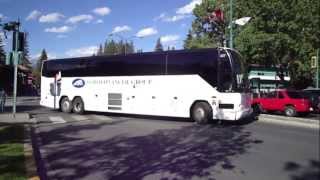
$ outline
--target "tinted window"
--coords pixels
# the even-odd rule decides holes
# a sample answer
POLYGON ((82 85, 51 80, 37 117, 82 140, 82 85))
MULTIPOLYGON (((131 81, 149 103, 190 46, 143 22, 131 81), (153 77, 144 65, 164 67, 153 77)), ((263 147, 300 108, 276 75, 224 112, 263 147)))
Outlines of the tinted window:
POLYGON ((215 51, 211 52, 203 52, 181 53, 173 53, 168 55, 167 66, 167 71, 166 71, 168 75, 190 74, 197 74, 199 75, 210 84, 213 86, 217 86, 217 53, 218 52, 215 51))
POLYGON ((278 93, 278 98, 283 99, 284 99, 284 96, 282 92, 278 92, 279 94, 278 93))
MULTIPOLYGON (((67 59, 53 60, 45 61, 43 68, 43 76, 52 77, 58 72, 61 71, 62 77, 94 76, 126 76, 149 75, 163 75, 198 74, 211 85, 216 86, 217 84, 217 51, 214 49, 197 52, 190 52, 182 51, 184 52, 175 51, 159 53, 145 53, 125 55, 107 56, 101 56, 67 59)), ((228 69, 225 71, 230 71, 230 67, 226 64, 224 69, 228 69)))
POLYGON ((299 99, 303 98, 303 97, 302 93, 300 93, 296 91, 288 91, 287 94, 290 98, 295 99, 299 99))
POLYGON ((267 98, 276 98, 276 92, 274 90, 273 92, 269 92, 267 95, 267 98))

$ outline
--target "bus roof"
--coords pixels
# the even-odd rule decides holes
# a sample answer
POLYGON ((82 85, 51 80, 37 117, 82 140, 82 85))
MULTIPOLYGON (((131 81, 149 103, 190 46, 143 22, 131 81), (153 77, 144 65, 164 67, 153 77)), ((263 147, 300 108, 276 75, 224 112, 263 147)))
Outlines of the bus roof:
MULTIPOLYGON (((90 59, 99 58, 103 57, 107 59, 119 57, 134 56, 153 55, 167 55, 179 53, 188 53, 207 52, 217 52, 220 47, 216 48, 208 48, 196 49, 178 50, 174 50, 158 52, 152 52, 134 53, 127 54, 107 55, 95 56, 77 57, 67 58, 55 59, 51 59, 45 61, 67 60, 79 60, 90 59)), ((220 49, 225 49, 231 51, 235 51, 235 50, 228 48, 222 48, 220 49)))

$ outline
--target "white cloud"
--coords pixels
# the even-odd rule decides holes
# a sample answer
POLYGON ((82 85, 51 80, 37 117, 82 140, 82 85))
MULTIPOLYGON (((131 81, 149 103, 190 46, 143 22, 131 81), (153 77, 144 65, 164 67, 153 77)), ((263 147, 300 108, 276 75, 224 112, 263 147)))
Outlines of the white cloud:
POLYGON ((98 15, 103 16, 108 15, 111 11, 111 9, 107 7, 100 7, 102 8, 97 8, 93 10, 94 13, 98 15))
POLYGON ((138 34, 137 32, 136 35, 138 37, 145 37, 157 34, 158 32, 155 28, 149 27, 150 28, 145 28, 140 30, 139 32, 138 30, 138 34))
POLYGON ((98 19, 98 21, 97 19, 95 23, 98 24, 104 23, 105 22, 101 19, 98 19))
POLYGON ((66 52, 65 54, 70 57, 77 57, 90 56, 96 53, 98 49, 98 47, 96 46, 89 46, 87 47, 83 47, 75 49, 71 49, 66 52))
POLYGON ((90 22, 93 20, 93 16, 91 15, 85 14, 81 14, 83 15, 74 16, 70 17, 66 22, 68 23, 75 24, 81 22, 89 23, 90 22))
POLYGON ((57 59, 58 56, 55 54, 48 53, 47 55, 48 59, 57 59))
POLYGON ((156 21, 160 20, 164 22, 174 22, 187 18, 191 17, 190 15, 184 14, 177 14, 173 16, 169 16, 165 13, 161 13, 160 15, 154 18, 154 21, 156 21))
POLYGON ((176 41, 180 39, 180 36, 178 35, 165 35, 167 36, 163 36, 160 38, 161 42, 161 43, 166 44, 172 44, 176 43, 176 41))
POLYGON ((33 10, 26 18, 27 21, 32 20, 34 20, 38 18, 39 16, 40 18, 41 12, 37 10, 33 10))
POLYGON ((124 32, 131 31, 131 27, 130 27, 126 25, 122 26, 116 26, 113 30, 112 32, 113 34, 116 33, 124 32))
POLYGON ((61 19, 65 16, 59 13, 49 13, 51 14, 44 15, 39 18, 39 22, 44 23, 48 23, 57 22, 61 20, 61 19))
POLYGON ((193 10, 196 6, 197 5, 201 4, 202 0, 192 0, 191 2, 180 8, 175 12, 178 14, 191 14, 193 10))
POLYGON ((186 15, 182 15, 178 14, 180 15, 175 15, 171 17, 165 17, 163 20, 163 21, 168 22, 174 22, 187 18, 191 16, 186 15))
POLYGON ((161 13, 161 14, 153 19, 155 21, 162 20, 167 16, 166 13, 161 13))
MULTIPOLYGON (((5 20, 9 18, 3 14, 0 13, 0 21, 1 19, 3 23, 3 20, 5 20)), ((2 0, 0 0, 0 1, 1 1, 2 0)))
POLYGON ((69 26, 60 26, 62 27, 57 27, 47 28, 46 27, 45 32, 56 33, 66 33, 71 31, 73 29, 69 26))

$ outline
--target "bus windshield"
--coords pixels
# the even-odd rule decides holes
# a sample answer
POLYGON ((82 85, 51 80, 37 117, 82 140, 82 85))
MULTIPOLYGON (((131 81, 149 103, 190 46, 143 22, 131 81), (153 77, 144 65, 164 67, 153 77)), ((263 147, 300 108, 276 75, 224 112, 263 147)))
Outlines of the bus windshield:
POLYGON ((247 90, 249 85, 248 82, 248 77, 244 64, 243 60, 241 56, 238 52, 234 51, 231 51, 231 56, 233 65, 234 81, 234 90, 238 91, 242 91, 247 90))

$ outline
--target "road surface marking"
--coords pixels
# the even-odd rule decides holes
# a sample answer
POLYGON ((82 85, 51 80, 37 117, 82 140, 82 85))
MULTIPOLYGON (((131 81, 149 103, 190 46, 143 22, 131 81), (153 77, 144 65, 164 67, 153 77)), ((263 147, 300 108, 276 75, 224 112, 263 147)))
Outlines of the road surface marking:
POLYGON ((82 121, 87 120, 89 119, 85 116, 79 115, 73 115, 71 116, 74 120, 78 121, 82 121))
POLYGON ((62 117, 58 116, 49 116, 49 119, 52 123, 56 124, 61 123, 66 123, 66 122, 62 117))

